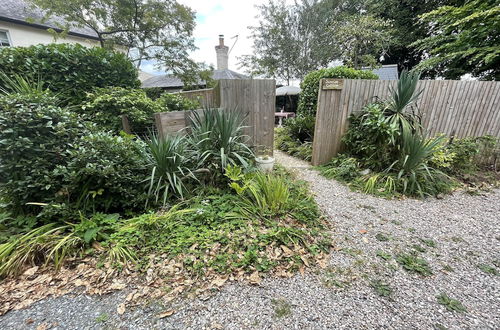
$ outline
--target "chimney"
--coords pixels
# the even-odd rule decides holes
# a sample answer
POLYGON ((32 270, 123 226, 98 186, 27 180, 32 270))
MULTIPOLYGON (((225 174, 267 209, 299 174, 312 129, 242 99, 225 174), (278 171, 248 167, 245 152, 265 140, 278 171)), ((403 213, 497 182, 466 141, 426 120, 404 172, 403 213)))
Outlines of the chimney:
POLYGON ((215 47, 216 51, 217 61, 217 70, 224 70, 228 69, 228 53, 229 47, 225 46, 224 43, 224 35, 219 35, 219 43, 220 44, 215 47))

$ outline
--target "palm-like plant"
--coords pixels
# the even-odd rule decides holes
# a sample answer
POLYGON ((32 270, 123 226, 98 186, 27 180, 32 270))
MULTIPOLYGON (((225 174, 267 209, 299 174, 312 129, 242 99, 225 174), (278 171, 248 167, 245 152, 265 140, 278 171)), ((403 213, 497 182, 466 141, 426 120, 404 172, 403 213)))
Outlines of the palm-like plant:
POLYGON ((192 146, 198 153, 199 161, 201 165, 207 167, 211 164, 219 168, 223 172, 227 165, 241 165, 247 168, 249 159, 253 157, 253 153, 246 143, 250 138, 244 134, 244 120, 238 111, 229 111, 222 109, 205 109, 202 113, 194 112, 191 121, 191 133, 189 139, 192 146))
POLYGON ((16 74, 11 76, 0 70, 0 94, 9 94, 13 93, 24 94, 39 94, 44 92, 45 90, 43 82, 39 75, 37 80, 30 79, 30 78, 22 75, 16 74))
POLYGON ((395 171, 397 180, 401 183, 401 192, 405 194, 424 196, 425 195, 434 195, 447 190, 450 185, 450 178, 442 172, 428 165, 429 160, 442 141, 443 137, 427 140, 419 134, 403 131, 402 147, 400 158, 389 167, 385 172, 387 173, 395 171))
POLYGON ((401 134, 404 132, 412 132, 420 130, 420 123, 419 116, 414 111, 410 112, 406 109, 415 104, 417 100, 423 91, 423 90, 417 91, 417 85, 420 78, 420 72, 409 72, 405 69, 401 74, 401 75, 396 88, 390 86, 389 88, 391 95, 386 104, 386 112, 389 122, 399 128, 401 134))
POLYGON ((148 194, 155 197, 156 202, 162 200, 163 205, 166 205, 167 201, 171 194, 183 198, 186 188, 183 181, 187 178, 197 179, 190 169, 190 152, 187 147, 186 139, 182 136, 174 136, 172 135, 160 136, 154 132, 146 143, 148 148, 145 153, 146 160, 151 170, 151 173, 148 179, 148 194))

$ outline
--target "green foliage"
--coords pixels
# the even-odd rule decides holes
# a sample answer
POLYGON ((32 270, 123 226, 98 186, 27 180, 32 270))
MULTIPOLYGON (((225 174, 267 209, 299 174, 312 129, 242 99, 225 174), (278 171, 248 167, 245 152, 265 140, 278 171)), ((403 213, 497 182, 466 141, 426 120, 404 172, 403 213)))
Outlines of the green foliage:
POLYGON ((57 226, 51 223, 32 230, 22 235, 14 237, 6 243, 0 245, 0 276, 7 276, 17 274, 22 270, 25 265, 34 265, 42 260, 46 263, 53 262, 57 269, 62 265, 64 258, 83 246, 82 240, 71 232, 67 233, 70 226, 57 226))
POLYGON ((182 136, 167 135, 162 137, 154 133, 146 142, 148 148, 145 154, 147 165, 150 170, 150 175, 147 181, 149 195, 155 198, 157 203, 161 201, 164 207, 171 196, 183 198, 186 191, 186 187, 184 181, 189 178, 196 179, 190 168, 190 160, 192 152, 188 148, 187 140, 182 136))
POLYGON ((494 266, 486 264, 482 264, 478 265, 478 267, 481 271, 485 272, 485 273, 493 275, 498 276, 500 275, 500 273, 494 266))
POLYGON ((73 230, 74 234, 82 239, 88 245, 94 242, 100 242, 109 239, 109 235, 114 232, 114 230, 119 218, 119 214, 111 214, 95 213, 89 218, 81 217, 81 221, 73 226, 73 230))
POLYGON ((486 80, 500 80, 500 52, 498 38, 492 38, 500 26, 500 8, 497 0, 470 0, 454 5, 442 6, 421 16, 422 22, 431 29, 428 37, 417 41, 411 45, 428 54, 429 58, 418 65, 418 69, 433 69, 447 79, 458 79, 465 74, 470 74, 475 77, 486 80))
POLYGON ((124 87, 139 87, 137 70, 124 54, 101 48, 91 48, 82 46, 78 44, 51 44, 26 47, 1 47, 0 52, 0 67, 8 76, 21 75, 35 77, 41 77, 44 87, 56 93, 67 103, 76 104, 80 103, 85 97, 85 92, 90 91, 95 87, 119 86, 124 87))
POLYGON ((345 145, 345 149, 347 153, 359 159, 364 165, 377 170, 381 170, 393 161, 394 155, 397 153, 395 144, 399 133, 398 128, 393 124, 391 124, 385 114, 383 105, 379 103, 374 103, 366 106, 361 113, 351 115, 349 128, 342 140, 345 145))
POLYGON ((318 167, 321 174, 327 178, 331 179, 335 179, 340 181, 347 182, 351 181, 355 179, 359 176, 360 169, 360 165, 357 159, 343 154, 341 154, 334 158, 328 163, 322 166, 318 167))
POLYGON ((368 67, 375 67, 379 62, 380 57, 386 54, 388 48, 393 41, 392 36, 392 31, 390 22, 366 13, 360 14, 349 15, 340 20, 333 25, 333 33, 336 41, 339 45, 340 51, 340 57, 345 65, 356 69, 360 69, 365 66, 368 67))
POLYGON ((20 74, 9 75, 2 71, 0 71, 0 94, 26 94, 35 95, 37 94, 42 95, 46 92, 49 93, 49 90, 44 90, 43 85, 43 81, 39 78, 35 81, 35 80, 20 74))
POLYGON ((243 199, 247 207, 251 209, 251 212, 257 213, 264 216, 267 215, 276 216, 284 213, 287 209, 290 194, 288 186, 283 177, 275 175, 256 172, 244 174, 238 174, 238 167, 227 166, 226 171, 226 175, 232 181, 230 185, 243 199))
POLYGON ((302 142, 298 139, 294 139, 286 126, 281 128, 275 128, 275 139, 274 143, 276 148, 289 154, 295 157, 308 161, 310 161, 312 157, 312 141, 302 142))
POLYGON ((190 99, 185 97, 180 94, 163 93, 157 100, 158 105, 159 104, 161 111, 176 111, 191 110, 200 109, 201 105, 199 101, 190 99))
POLYGON ((190 144, 197 154, 198 162, 205 168, 210 170, 215 174, 219 173, 222 174, 227 165, 241 165, 247 168, 249 160, 254 157, 253 153, 246 144, 250 138, 244 134, 244 129, 243 118, 239 112, 222 109, 205 109, 202 114, 195 112, 191 120, 192 124, 189 139, 190 144))
POLYGON ((9 207, 15 214, 28 213, 33 210, 27 203, 37 202, 44 203, 53 201, 61 188, 61 182, 55 179, 54 172, 58 166, 65 166, 67 162, 66 153, 67 148, 80 136, 85 133, 80 120, 74 113, 54 105, 57 101, 51 96, 44 94, 26 95, 13 94, 0 97, 0 159, 2 159, 0 166, 0 190, 5 201, 9 203, 9 207))
POLYGON ((396 260, 406 271, 419 274, 423 276, 429 276, 433 274, 429 266, 427 261, 414 255, 408 254, 399 254, 396 259, 396 260))
POLYGON ((150 88, 143 88, 144 91, 149 98, 153 100, 157 100, 161 95, 165 93, 165 92, 162 88, 158 87, 152 87, 150 88))
POLYGON ((379 280, 374 280, 370 282, 370 286, 374 289, 377 294, 383 297, 388 297, 392 295, 393 291, 389 285, 379 280))
POLYGON ((137 212, 142 210, 146 201, 146 195, 143 182, 147 177, 147 167, 142 154, 145 148, 144 143, 129 135, 116 136, 103 132, 89 134, 73 142, 76 148, 67 150, 64 156, 68 163, 59 166, 51 178, 64 183, 64 188, 59 194, 59 200, 66 203, 70 208, 87 212, 119 213, 124 214, 137 212))
POLYGON ((322 69, 308 73, 301 82, 301 88, 302 90, 300 94, 298 109, 298 113, 303 114, 308 114, 306 113, 314 114, 316 113, 319 83, 322 78, 332 78, 355 79, 378 79, 378 76, 369 71, 357 70, 341 66, 326 69, 322 69))
POLYGON ((108 130, 117 133, 123 130, 121 115, 127 115, 132 131, 142 134, 146 133, 152 128, 154 121, 154 113, 161 111, 161 107, 155 102, 149 98, 143 90, 139 89, 130 89, 119 87, 112 87, 108 88, 97 88, 87 94, 85 99, 80 108, 82 117, 94 123, 103 130, 108 130))
POLYGON ((442 293, 436 296, 437 300, 438 303, 444 306, 445 306, 448 311, 463 312, 467 312, 467 309, 463 306, 461 302, 455 299, 451 298, 447 295, 444 293, 442 293))

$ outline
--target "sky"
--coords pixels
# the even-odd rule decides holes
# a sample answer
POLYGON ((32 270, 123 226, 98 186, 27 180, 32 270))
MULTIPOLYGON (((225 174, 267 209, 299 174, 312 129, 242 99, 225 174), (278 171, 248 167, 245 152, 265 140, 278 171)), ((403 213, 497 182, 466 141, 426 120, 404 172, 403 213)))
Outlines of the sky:
MULTIPOLYGON (((252 40, 248 38, 251 32, 247 27, 257 25, 258 21, 256 17, 258 14, 258 9, 254 6, 260 4, 267 3, 267 0, 177 0, 182 4, 186 5, 193 9, 196 13, 196 28, 194 32, 195 43, 198 48, 191 56, 196 62, 204 62, 216 66, 215 46, 218 44, 218 35, 222 33, 225 37, 225 44, 231 48, 236 40, 236 43, 229 55, 229 69, 243 73, 245 69, 239 69, 238 64, 237 57, 244 55, 251 54, 252 50, 252 40), (238 35, 238 38, 232 38, 238 35)), ((142 70, 150 73, 159 74, 164 74, 154 69, 154 63, 148 62, 141 66, 142 70)), ((291 4, 294 0, 287 0, 291 4)))

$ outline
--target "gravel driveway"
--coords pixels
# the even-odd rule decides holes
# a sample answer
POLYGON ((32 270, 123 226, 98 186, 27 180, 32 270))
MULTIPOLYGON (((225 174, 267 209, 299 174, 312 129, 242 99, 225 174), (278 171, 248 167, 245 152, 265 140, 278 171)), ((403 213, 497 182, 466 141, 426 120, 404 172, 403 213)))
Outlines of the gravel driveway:
POLYGON ((124 299, 126 292, 100 297, 90 297, 79 294, 41 301, 24 310, 11 312, 0 318, 0 329, 43 328, 62 329, 146 329, 155 328, 170 329, 189 328, 240 329, 244 328, 267 329, 329 328, 364 329, 380 328, 395 329, 490 329, 499 328, 500 316, 500 191, 496 191, 474 196, 458 193, 443 199, 415 200, 387 200, 353 192, 343 185, 320 176, 305 163, 278 152, 277 160, 297 172, 299 177, 309 182, 319 204, 333 225, 335 247, 328 267, 288 279, 266 278, 259 287, 243 284, 230 284, 207 300, 198 299, 181 301, 168 306, 161 306, 156 303, 117 315, 117 307, 124 299), (427 260, 429 268, 409 261, 403 262, 402 256, 427 260), (173 315, 160 319, 155 315, 168 310, 175 311, 173 315), (437 297, 440 293, 452 298, 440 304, 437 297), (433 272, 426 276, 411 272, 412 268, 422 273, 433 272), (467 309, 461 312, 452 309, 467 309))

